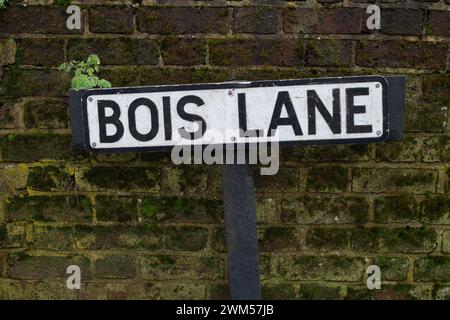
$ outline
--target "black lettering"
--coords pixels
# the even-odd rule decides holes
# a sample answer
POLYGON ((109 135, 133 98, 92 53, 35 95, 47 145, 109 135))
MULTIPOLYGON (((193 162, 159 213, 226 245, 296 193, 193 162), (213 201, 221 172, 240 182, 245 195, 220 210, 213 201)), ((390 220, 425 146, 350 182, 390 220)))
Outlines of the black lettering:
POLYGON ((131 103, 128 111, 129 129, 132 136, 137 140, 143 142, 152 140, 157 134, 159 129, 159 125, 158 112, 156 105, 149 99, 145 98, 138 98, 131 103), (151 118, 151 127, 149 132, 145 134, 142 134, 137 131, 136 122, 136 109, 141 106, 145 106, 149 109, 151 118))
POLYGON ((188 139, 194 140, 199 138, 203 136, 207 129, 206 122, 201 116, 195 114, 187 113, 184 109, 185 105, 191 103, 195 104, 199 107, 204 105, 204 101, 198 96, 191 95, 183 97, 178 101, 177 106, 177 111, 179 115, 182 119, 187 121, 196 122, 200 127, 198 131, 194 132, 189 132, 183 127, 178 129, 180 134, 183 138, 188 139), (200 133, 201 130, 201 135, 200 133))
POLYGON ((301 135, 303 134, 296 114, 290 97, 288 91, 280 91, 278 94, 269 128, 268 136, 272 136, 272 130, 277 130, 278 126, 283 125, 289 125, 293 128, 295 135, 301 135), (289 117, 282 118, 280 117, 283 105, 285 106, 288 116, 289 117))
POLYGON ((163 108, 164 124, 165 136, 165 140, 168 141, 172 139, 172 123, 171 119, 170 102, 170 97, 163 97, 163 108))
POLYGON ((346 88, 346 98, 347 118, 346 116, 347 122, 347 133, 368 133, 372 132, 372 125, 354 125, 354 115, 364 113, 366 112, 366 106, 362 105, 354 105, 354 96, 369 95, 369 87, 361 87, 359 88, 346 88))
POLYGON ((340 102, 340 89, 332 89, 333 99, 333 115, 330 114, 325 106, 319 97, 315 90, 307 90, 308 119, 308 134, 312 135, 316 135, 316 107, 326 122, 333 133, 336 134, 341 133, 341 125, 340 102))
POLYGON ((101 143, 113 143, 119 141, 122 137, 124 133, 124 128, 122 122, 119 120, 121 113, 119 105, 115 102, 110 100, 99 100, 98 103, 99 128, 99 137, 101 143), (106 128, 107 124, 114 125, 116 128, 116 132, 112 135, 107 135, 107 131, 106 128), (110 108, 113 112, 111 116, 106 116, 105 111, 106 108, 110 108))
POLYGON ((247 127, 247 119, 246 104, 246 100, 245 93, 239 93, 238 96, 238 106, 239 124, 239 128, 244 132, 240 132, 241 137, 258 137, 262 134, 261 131, 263 130, 248 130, 247 127))

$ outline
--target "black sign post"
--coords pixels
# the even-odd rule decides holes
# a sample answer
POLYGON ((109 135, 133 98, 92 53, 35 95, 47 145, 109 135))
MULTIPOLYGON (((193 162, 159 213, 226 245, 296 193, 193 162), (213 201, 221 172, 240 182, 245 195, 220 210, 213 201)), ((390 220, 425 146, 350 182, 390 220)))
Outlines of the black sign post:
MULTIPOLYGON (((194 134, 184 128, 186 121, 201 121, 205 128, 223 128, 223 122, 233 128, 247 128, 247 118, 252 114, 263 128, 293 128, 283 132, 285 136, 278 141, 282 145, 304 145, 366 143, 399 140, 403 138, 403 113, 405 98, 405 78, 398 76, 369 76, 365 77, 349 77, 226 83, 126 88, 94 89, 69 92, 69 101, 71 112, 72 138, 75 149, 86 150, 96 153, 157 151, 170 151, 176 144, 171 129, 184 133, 188 145, 193 144, 188 138, 194 134), (137 109, 143 107, 148 109, 151 121, 143 122, 151 130, 146 133, 139 132, 137 121, 137 109), (198 107, 207 106, 206 118, 185 111, 186 104, 192 104, 198 107), (258 102, 248 114, 246 98, 253 95, 258 102), (332 115, 325 105, 320 94, 330 94, 327 104, 332 106, 332 115), (239 117, 226 117, 236 100, 239 112, 231 113, 239 117), (307 131, 301 128, 296 111, 303 112, 301 120, 306 121, 307 131), (367 106, 357 101, 355 97, 366 98, 367 106), (108 133, 107 125, 115 127, 114 133, 108 133), (287 110, 288 117, 281 115, 283 107, 287 110), (362 122, 358 117, 365 116, 362 122), (316 122, 319 117, 324 120, 316 122), (291 96, 297 99, 294 103, 291 96)), ((259 267, 254 184, 249 164, 225 164, 223 168, 223 193, 224 197, 226 240, 228 249, 229 285, 232 300, 260 299, 259 267)), ((245 139, 240 141, 233 137, 231 141, 225 140, 220 144, 227 146, 247 143, 245 139)))

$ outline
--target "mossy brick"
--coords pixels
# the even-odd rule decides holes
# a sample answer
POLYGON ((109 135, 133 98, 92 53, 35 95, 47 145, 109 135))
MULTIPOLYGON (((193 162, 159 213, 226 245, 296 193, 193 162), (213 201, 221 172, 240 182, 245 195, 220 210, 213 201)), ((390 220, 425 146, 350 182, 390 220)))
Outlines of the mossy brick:
POLYGON ((162 184, 161 189, 165 192, 173 192, 185 194, 194 194, 200 192, 212 191, 208 188, 209 176, 213 169, 213 166, 201 165, 175 165, 171 164, 163 167, 162 170, 162 184))
POLYGON ((49 279, 66 279, 67 277, 66 271, 68 266, 73 265, 78 265, 82 271, 83 279, 89 279, 91 276, 89 259, 83 256, 78 255, 68 256, 32 256, 25 253, 18 254, 11 254, 8 258, 8 277, 15 279, 28 279, 32 280, 49 279))
POLYGON ((323 34, 359 34, 363 32, 363 18, 366 12, 361 8, 333 8, 327 9, 299 8, 291 8, 287 7, 284 12, 283 29, 285 33, 323 34))
POLYGON ((257 192, 279 192, 280 190, 287 191, 299 191, 300 175, 299 169, 286 167, 281 167, 278 172, 274 175, 259 175, 259 169, 254 169, 254 181, 257 192))
POLYGON ((206 295, 206 286, 201 284, 191 284, 169 283, 165 283, 161 285, 160 291, 160 295, 161 299, 166 300, 181 300, 185 299, 190 300, 204 300, 206 295))
POLYGON ((382 10, 380 19, 382 22, 382 27, 380 30, 381 33, 386 34, 393 35, 414 36, 418 36, 422 35, 422 24, 424 17, 424 13, 422 10, 412 9, 400 9, 394 8, 392 9, 386 9, 382 10))
POLYGON ((340 293, 341 289, 337 286, 331 286, 311 284, 304 283, 300 285, 299 294, 299 298, 303 300, 340 300, 341 298, 340 293))
MULTIPOLYGON (((77 295, 78 291, 84 291, 86 288, 86 284, 82 280, 80 284, 81 286, 81 290, 72 290, 67 288, 67 284, 62 281, 54 280, 42 280, 35 282, 34 293, 34 299, 43 300, 73 300, 77 299, 77 295)), ((81 275, 83 278, 83 273, 81 275)))
POLYGON ((214 250, 221 253, 225 253, 227 249, 226 248, 226 238, 225 231, 223 227, 216 227, 213 229, 212 246, 213 250, 214 250))
POLYGON ((168 197, 145 197, 140 203, 139 208, 141 215, 145 221, 156 222, 163 222, 186 223, 184 222, 198 223, 205 222, 203 223, 219 222, 223 221, 223 201, 216 199, 194 198, 168 197))
POLYGON ((0 180, 0 194, 7 195, 26 188, 26 184, 28 171, 28 167, 23 164, 18 164, 16 165, 11 165, 0 168, 0 176, 2 177, 0 180))
POLYGON ((271 226, 263 229, 259 241, 259 247, 261 251, 276 252, 288 251, 294 252, 300 248, 301 244, 301 237, 298 230, 293 227, 285 227, 271 226))
POLYGON ((422 96, 425 102, 447 107, 448 108, 450 104, 450 74, 446 73, 447 74, 435 74, 425 75, 421 76, 421 82, 422 96))
POLYGON ((213 280, 224 279, 224 262, 221 258, 204 256, 185 256, 179 255, 175 256, 167 255, 157 255, 155 256, 146 256, 141 259, 141 272, 144 279, 155 280, 173 280, 190 279, 213 280))
POLYGON ((348 249, 349 245, 349 237, 350 233, 348 229, 336 228, 331 228, 315 227, 308 229, 306 236, 306 245, 311 251, 329 252, 342 251, 348 249))
POLYGON ((162 240, 163 234, 162 229, 154 225, 146 225, 132 226, 126 225, 104 226, 100 225, 96 226, 87 226, 79 225, 75 227, 74 239, 76 247, 81 249, 94 250, 128 249, 142 250, 156 250, 162 248, 162 240))
POLYGON ((27 96, 57 97, 66 96, 70 87, 70 78, 69 74, 60 71, 56 69, 45 68, 35 69, 23 69, 13 65, 12 67, 4 68, 2 77, 0 83, 0 94, 4 96, 20 97, 27 96))
POLYGON ((0 279, 0 300, 30 300, 34 299, 34 286, 33 282, 29 281, 18 281, 6 279, 0 279))
POLYGON ((255 203, 256 209, 256 219, 257 223, 262 224, 275 223, 279 221, 278 214, 278 200, 273 198, 267 197, 262 198, 257 198, 255 203))
POLYGON ((294 286, 291 284, 269 284, 263 283, 261 286, 261 298, 265 300, 292 300, 296 298, 296 294, 294 286))
POLYGON ((234 14, 234 25, 233 29, 235 33, 269 34, 273 34, 278 32, 278 27, 281 21, 281 11, 278 7, 272 6, 253 6, 251 7, 239 7, 235 9, 234 14))
POLYGON ((347 289, 347 294, 345 298, 347 300, 410 300, 423 299, 427 300, 431 299, 431 288, 429 287, 420 286, 405 284, 397 284, 395 285, 382 285, 381 290, 370 290, 366 287, 354 287, 352 286, 347 289))
POLYGON ((14 40, 10 38, 3 38, 5 39, 0 39, 0 66, 5 65, 13 64, 15 61, 16 50, 17 48, 16 44, 14 40))
POLYGON ((144 85, 144 83, 141 79, 142 67, 130 66, 102 66, 99 72, 99 78, 107 79, 111 83, 115 86, 122 87, 131 86, 135 86, 144 85))
POLYGON ((125 223, 128 222, 136 222, 138 219, 138 208, 137 206, 138 202, 137 198, 128 197, 108 196, 100 195, 96 197, 96 216, 98 221, 105 221, 125 223))
POLYGON ((108 7, 95 7, 89 8, 89 30, 93 33, 103 33, 126 34, 132 33, 134 30, 134 26, 133 9, 125 7, 108 7))
POLYGON ((437 136, 433 137, 424 139, 423 148, 423 161, 428 162, 450 162, 450 136, 437 136))
POLYGON ((25 233, 25 226, 20 224, 11 223, 7 224, 0 224, 0 248, 18 248, 26 244, 25 233))
POLYGON ((419 217, 419 206, 416 199, 410 196, 383 196, 375 199, 374 204, 374 218, 376 222, 386 223, 399 222, 413 222, 418 221, 419 217))
POLYGON ((20 50, 21 57, 20 62, 21 65, 29 65, 41 67, 46 66, 58 66, 65 61, 64 54, 64 46, 65 42, 64 39, 46 38, 23 38, 18 41, 18 50, 20 50))
POLYGON ((48 159, 55 160, 68 160, 77 157, 72 148, 70 135, 45 133, 38 133, 34 134, 10 134, 0 137, 0 150, 4 161, 17 162, 35 162, 48 159))
POLYGON ((415 162, 421 160, 421 151, 422 147, 420 138, 410 136, 406 135, 402 141, 389 142, 381 143, 376 146, 376 160, 383 162, 415 162))
POLYGON ((32 196, 20 197, 18 196, 6 199, 4 207, 7 221, 26 221, 49 222, 89 222, 92 218, 92 210, 90 200, 86 197, 81 195, 73 196, 53 195, 55 196, 32 196))
POLYGON ((339 281, 361 281, 365 270, 365 263, 363 258, 356 257, 330 256, 325 257, 311 256, 290 256, 279 258, 277 271, 280 276, 287 280, 316 280, 339 281))
MULTIPOLYGON (((97 299, 106 300, 152 300, 161 299, 161 286, 153 283, 141 283, 133 281, 129 282, 110 280, 107 282, 103 281, 93 282, 87 282, 84 288, 82 282, 82 290, 73 290, 77 292, 77 299, 82 300, 93 300, 97 299)), ((45 291, 52 293, 51 288, 45 291)))
POLYGON ((83 33, 83 25, 80 30, 76 29, 71 30, 67 28, 66 22, 68 17, 65 7, 32 6, 9 6, 7 10, 0 11, 0 25, 2 25, 2 32, 15 34, 16 33, 49 34, 76 34, 83 33))
POLYGON ((374 67, 413 68, 422 69, 445 69, 446 63, 447 44, 430 42, 413 42, 397 40, 389 40, 385 41, 360 41, 356 47, 356 62, 357 66, 374 67))
POLYGON ((343 161, 347 162, 358 161, 366 161, 370 159, 369 151, 370 151, 369 145, 359 144, 355 145, 338 145, 316 146, 291 147, 288 149, 282 149, 283 158, 289 161, 295 162, 300 161, 314 162, 335 161, 343 161))
POLYGON ((184 38, 166 37, 159 40, 162 58, 165 66, 170 65, 183 65, 187 66, 194 65, 204 65, 206 62, 206 41, 196 38, 184 38))
POLYGON ((19 125, 19 108, 16 107, 17 103, 17 99, 8 99, 0 98, 0 129, 8 129, 17 128, 19 125))
POLYGON ((137 9, 136 18, 137 26, 139 31, 154 34, 195 34, 200 33, 223 34, 228 33, 230 26, 228 15, 228 11, 226 7, 221 8, 219 7, 160 7, 144 8, 137 9))
POLYGON ((76 189, 74 177, 70 175, 65 169, 57 166, 47 165, 49 166, 38 166, 30 167, 29 170, 27 185, 30 189, 41 191, 64 191, 68 192, 76 189))
POLYGON ((401 281, 406 280, 408 271, 409 263, 407 258, 401 257, 375 257, 373 260, 373 264, 378 266, 381 271, 381 279, 386 281, 401 281))
POLYGON ((442 247, 442 251, 446 253, 450 253, 450 230, 447 230, 442 233, 443 242, 442 247))
POLYGON ((161 172, 159 168, 149 167, 134 167, 104 166, 97 166, 89 169, 84 173, 82 178, 83 182, 95 188, 117 190, 141 190, 158 191, 160 187, 160 180, 161 172))
POLYGON ((367 228, 359 227, 350 230, 350 237, 349 235, 350 243, 350 250, 357 252, 377 252, 380 250, 379 229, 377 228, 367 228))
MULTIPOLYGON (((428 18, 426 23, 425 30, 426 34, 431 35, 445 37, 450 37, 450 23, 449 25, 450 17, 450 13, 447 11, 430 10, 428 13, 428 18)), ((446 3, 450 5, 450 1, 447 0, 446 3)))
POLYGON ((299 66, 304 64, 304 43, 294 39, 264 39, 260 38, 252 39, 244 39, 238 38, 236 39, 212 39, 208 41, 210 61, 211 65, 222 66, 248 66, 252 65, 279 66, 299 66))
POLYGON ((308 170, 308 175, 306 183, 306 187, 307 191, 315 192, 342 192, 347 190, 349 186, 350 181, 349 176, 349 169, 341 166, 332 165, 332 166, 317 167, 313 167, 308 170))
POLYGON ((208 229, 201 227, 182 226, 178 227, 168 227, 164 229, 164 245, 166 249, 180 251, 198 251, 203 250, 206 248, 208 240, 208 229))
POLYGON ((211 300, 225 300, 230 299, 230 297, 229 286, 225 283, 221 283, 219 284, 215 283, 211 285, 210 284, 208 292, 208 296, 207 298, 211 300))
POLYGON ((435 285, 433 288, 433 299, 440 300, 450 300, 450 288, 449 286, 441 285, 435 285))
POLYGON ((447 119, 447 107, 442 106, 435 103, 427 103, 422 100, 414 101, 409 101, 407 99, 404 118, 405 131, 411 131, 416 132, 420 131, 427 132, 435 132, 439 133, 444 131, 447 125, 446 123, 447 119))
POLYGON ((437 236, 436 231, 425 227, 418 228, 404 227, 406 228, 380 229, 378 233, 381 243, 381 251, 386 252, 418 253, 429 253, 435 250, 437 246, 437 236))
POLYGON ((289 198, 284 198, 281 202, 281 219, 283 223, 306 224, 340 224, 345 223, 362 224, 366 223, 369 209, 369 205, 366 199, 355 197, 319 196, 301 196, 303 197, 293 199, 289 198))
POLYGON ((436 281, 445 282, 450 278, 450 256, 429 256, 419 258, 414 261, 414 280, 420 282, 427 282, 431 281, 438 282, 436 281))
POLYGON ((429 169, 420 170, 416 169, 400 169, 382 168, 378 169, 370 168, 353 168, 353 186, 352 188, 354 192, 373 192, 377 193, 386 192, 404 192, 414 194, 423 194, 435 191, 437 178, 437 171, 429 169))
POLYGON ((23 113, 23 120, 26 128, 35 129, 64 129, 69 128, 70 124, 68 103, 62 100, 48 99, 41 100, 32 100, 24 102, 22 107, 23 113))
POLYGON ((67 44, 68 60, 83 60, 93 52, 95 52, 101 59, 102 64, 107 65, 138 64, 136 65, 157 65, 159 61, 158 57, 159 57, 157 46, 155 41, 151 39, 134 39, 122 37, 118 37, 114 38, 97 38, 69 39, 67 44))
POLYGON ((32 239, 33 246, 37 249, 49 250, 58 251, 69 251, 74 249, 74 231, 72 227, 57 227, 49 226, 33 225, 32 230, 32 239))
POLYGON ((350 66, 352 62, 352 42, 345 40, 337 40, 323 39, 321 40, 311 40, 307 41, 306 48, 305 62, 307 66, 332 66, 341 67, 350 66))
POLYGON ((427 196, 421 204, 421 220, 426 223, 442 223, 446 224, 450 222, 450 197, 441 195, 437 195, 435 196, 431 195, 427 195, 427 196))
POLYGON ((133 256, 123 255, 112 255, 103 257, 96 260, 94 264, 95 274, 94 272, 95 277, 100 278, 128 279, 133 279, 136 275, 136 267, 137 267, 135 259, 133 256))

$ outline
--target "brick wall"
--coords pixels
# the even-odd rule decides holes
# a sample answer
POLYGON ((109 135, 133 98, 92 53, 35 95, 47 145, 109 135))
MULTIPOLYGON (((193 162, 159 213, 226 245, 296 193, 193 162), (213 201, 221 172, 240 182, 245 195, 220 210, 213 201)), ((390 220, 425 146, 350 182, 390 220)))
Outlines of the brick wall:
POLYGON ((277 176, 255 176, 263 298, 289 298, 364 299, 373 298, 412 299, 449 298, 450 279, 450 94, 449 51, 450 29, 450 0, 410 1, 376 1, 382 8, 381 31, 367 31, 365 9, 371 1, 358 0, 254 1, 185 1, 181 0, 107 1, 70 1, 82 6, 83 30, 67 30, 64 1, 13 1, 0 15, 0 298, 157 298, 226 298, 226 251, 224 240, 220 166, 174 166, 168 154, 126 154, 97 156, 72 152, 67 97, 70 78, 56 69, 60 63, 97 53, 103 61, 101 76, 118 86, 224 81, 232 78, 245 80, 374 74, 401 74, 407 76, 407 99, 404 141, 374 145, 283 148, 281 168, 277 176), (378 264, 382 269, 383 289, 369 291, 365 286, 367 265, 378 264), (82 269, 82 290, 67 290, 65 268, 74 263, 82 269))

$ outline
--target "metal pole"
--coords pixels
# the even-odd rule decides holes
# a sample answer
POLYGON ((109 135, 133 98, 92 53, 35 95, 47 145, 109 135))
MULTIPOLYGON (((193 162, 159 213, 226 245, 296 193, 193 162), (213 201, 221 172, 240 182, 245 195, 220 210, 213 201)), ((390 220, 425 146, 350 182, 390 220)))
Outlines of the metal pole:
POLYGON ((236 300, 257 300, 261 298, 260 291, 258 247, 256 228, 256 215, 254 189, 254 183, 250 167, 246 164, 226 164, 223 169, 223 188, 225 212, 225 222, 226 238, 228 251, 229 283, 231 299, 236 300))

